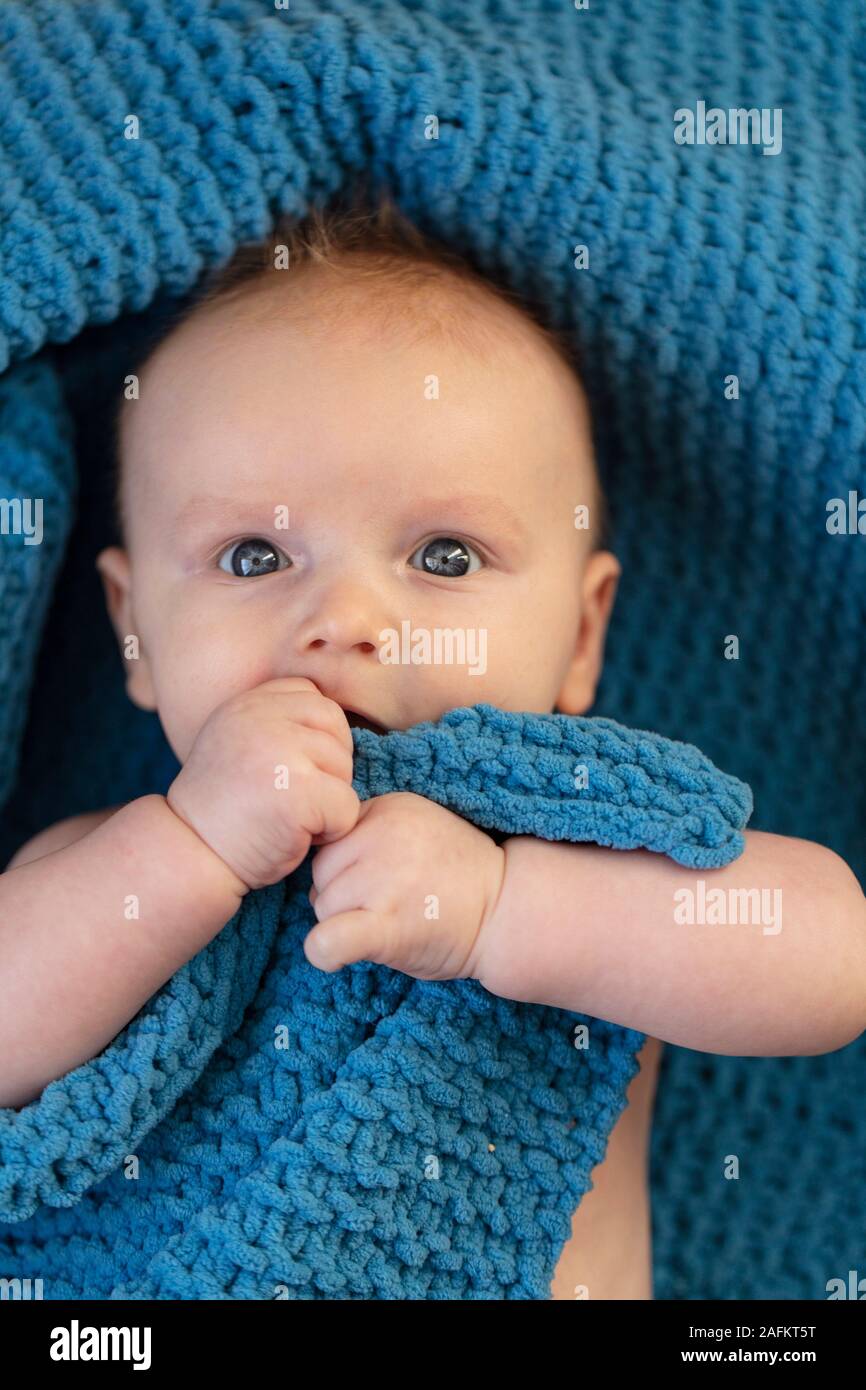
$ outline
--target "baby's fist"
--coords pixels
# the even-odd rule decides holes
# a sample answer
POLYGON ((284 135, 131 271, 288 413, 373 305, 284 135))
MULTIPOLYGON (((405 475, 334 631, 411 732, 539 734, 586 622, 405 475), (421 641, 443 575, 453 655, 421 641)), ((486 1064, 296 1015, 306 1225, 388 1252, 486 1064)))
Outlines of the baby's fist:
POLYGON ((362 803, 356 827, 340 840, 319 850, 313 861, 314 888, 309 892, 319 923, 305 939, 304 950, 311 963, 328 972, 359 960, 375 961, 421 979, 465 978, 474 975, 476 945, 483 925, 492 913, 503 881, 506 854, 487 834, 440 805, 412 793, 389 793, 362 803))
POLYGON ((287 677, 268 681, 226 700, 206 720, 183 767, 169 788, 166 799, 174 812, 197 832, 249 888, 255 889, 281 880, 303 860, 312 844, 338 839, 356 824, 361 804, 353 787, 353 741, 348 722, 339 704, 327 698, 307 678, 287 677))

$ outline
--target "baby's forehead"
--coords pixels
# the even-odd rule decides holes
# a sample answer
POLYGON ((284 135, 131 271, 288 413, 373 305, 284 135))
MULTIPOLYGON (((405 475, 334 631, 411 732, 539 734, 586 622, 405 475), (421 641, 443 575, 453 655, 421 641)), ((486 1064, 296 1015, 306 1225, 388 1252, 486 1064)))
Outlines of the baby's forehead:
MULTIPOLYGON (((208 410, 208 426, 219 416, 220 399, 229 404, 228 392, 208 395, 210 369, 217 363, 224 390, 245 352, 261 352, 261 340, 285 333, 302 346, 307 336, 326 357, 329 349, 356 352, 359 366, 377 370, 376 345, 431 347, 430 372, 435 373, 441 345, 459 350, 471 362, 474 388, 484 393, 484 369, 495 373, 500 405, 502 382, 516 381, 537 410, 575 432, 575 453, 579 456, 591 451, 588 409, 579 376, 554 348, 543 329, 519 309, 470 279, 463 281, 449 273, 402 285, 382 281, 372 274, 339 273, 327 267, 309 267, 298 273, 289 293, 274 279, 195 307, 152 348, 139 373, 139 399, 123 402, 116 433, 118 489, 123 494, 131 477, 152 453, 153 442, 164 448, 171 436, 173 419, 184 433, 187 411, 194 417, 196 391, 216 407, 208 410)), ((418 409, 428 408, 419 393, 418 409)))
MULTIPOLYGON (((431 350, 443 344, 465 351, 478 364, 504 370, 532 371, 540 378, 553 372, 582 398, 580 379, 558 353, 546 331, 518 308, 475 281, 440 272, 425 282, 394 283, 348 269, 341 274, 326 267, 304 267, 290 284, 274 279, 242 286, 242 291, 195 306, 153 346, 138 372, 138 404, 153 401, 162 389, 177 390, 179 374, 190 391, 220 352, 236 358, 255 341, 256 332, 282 328, 293 335, 307 335, 320 348, 375 350, 377 343, 430 344, 431 350)), ((147 412, 129 410, 123 401, 118 418, 118 443, 126 451, 131 417, 147 412)))

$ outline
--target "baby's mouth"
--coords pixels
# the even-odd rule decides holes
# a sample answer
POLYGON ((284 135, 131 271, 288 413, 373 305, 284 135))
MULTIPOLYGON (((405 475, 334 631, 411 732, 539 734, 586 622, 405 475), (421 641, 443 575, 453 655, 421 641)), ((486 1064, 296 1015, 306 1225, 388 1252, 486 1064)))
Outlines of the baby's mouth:
POLYGON ((367 729, 376 734, 381 736, 387 733, 386 729, 354 711, 349 709, 343 709, 350 727, 367 729))

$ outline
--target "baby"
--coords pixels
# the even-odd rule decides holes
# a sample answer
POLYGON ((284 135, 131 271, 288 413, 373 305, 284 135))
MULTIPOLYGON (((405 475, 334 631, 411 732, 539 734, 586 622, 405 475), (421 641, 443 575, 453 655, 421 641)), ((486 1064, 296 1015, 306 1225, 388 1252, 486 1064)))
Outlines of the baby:
POLYGON ((753 1055, 812 1054, 842 1048, 866 1028, 866 899, 840 857, 820 845, 750 830, 742 857, 711 874, 714 888, 780 890, 785 929, 768 937, 757 925, 717 928, 679 922, 676 893, 695 887, 695 873, 658 854, 490 835, 424 797, 399 792, 360 803, 352 787, 352 725, 395 731, 481 701, 512 711, 586 713, 593 705, 620 565, 604 546, 587 400, 562 342, 516 299, 407 225, 385 201, 370 217, 317 215, 271 239, 267 265, 244 252, 143 361, 138 398, 124 402, 119 421, 121 541, 97 559, 133 703, 155 712, 182 767, 166 793, 56 823, 19 849, 0 879, 0 1106, 23 1107, 55 1079, 100 1053, 159 987, 223 928, 248 892, 288 876, 314 846, 314 927, 304 943, 309 962, 327 972, 367 959, 424 979, 474 978, 495 995, 583 1012, 648 1034, 626 1106, 574 1221, 551 1286, 552 1298, 652 1298, 647 1160, 654 1090, 663 1042, 711 1052, 753 1055), (383 661, 383 641, 407 622, 414 631, 483 633, 483 663, 383 661), (134 885, 145 930, 117 930, 122 905, 134 885), (440 920, 423 915, 428 894, 440 896, 440 920))

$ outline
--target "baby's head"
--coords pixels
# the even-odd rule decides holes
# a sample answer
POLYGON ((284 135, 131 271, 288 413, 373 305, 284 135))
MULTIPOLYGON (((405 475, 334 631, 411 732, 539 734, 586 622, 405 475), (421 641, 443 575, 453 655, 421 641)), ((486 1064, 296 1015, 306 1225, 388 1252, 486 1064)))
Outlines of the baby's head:
POLYGON ((594 699, 620 564, 603 546, 603 500, 593 461, 590 422, 583 389, 559 339, 510 296, 410 226, 386 199, 371 213, 315 214, 293 228, 279 227, 263 248, 244 248, 139 367, 139 398, 122 403, 117 433, 120 546, 107 547, 98 557, 109 613, 125 656, 128 695, 139 707, 158 711, 167 739, 182 763, 207 716, 230 696, 276 677, 307 676, 328 696, 385 730, 400 729, 482 701, 513 711, 583 713, 594 699))

